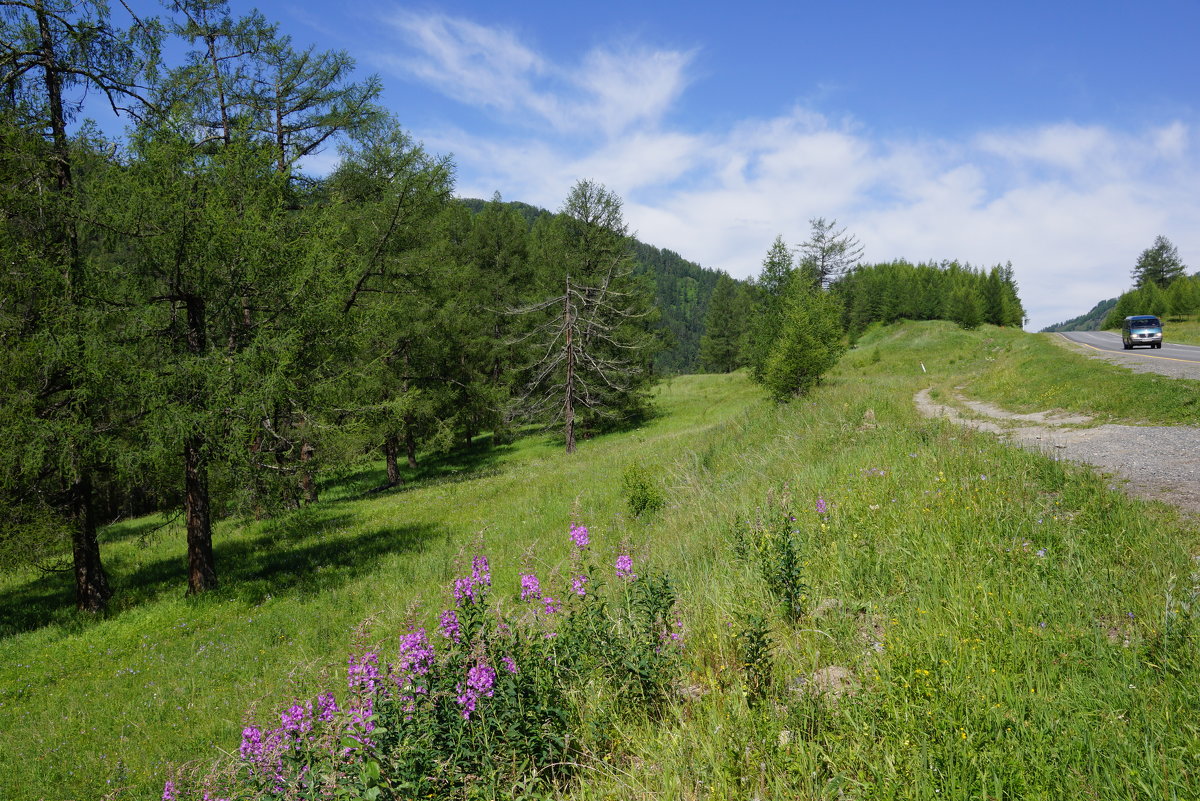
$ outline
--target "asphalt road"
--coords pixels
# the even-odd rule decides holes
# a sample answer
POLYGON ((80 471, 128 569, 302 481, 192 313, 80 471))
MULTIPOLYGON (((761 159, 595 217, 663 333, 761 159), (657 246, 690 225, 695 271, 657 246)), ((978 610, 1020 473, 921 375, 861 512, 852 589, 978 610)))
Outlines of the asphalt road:
POLYGON ((1102 357, 1119 364, 1129 366, 1140 372, 1154 372, 1172 376, 1200 380, 1200 346, 1173 344, 1170 340, 1168 327, 1162 348, 1155 349, 1142 347, 1125 350, 1119 333, 1104 331, 1074 332, 1063 332, 1059 334, 1063 338, 1096 352, 1102 357))

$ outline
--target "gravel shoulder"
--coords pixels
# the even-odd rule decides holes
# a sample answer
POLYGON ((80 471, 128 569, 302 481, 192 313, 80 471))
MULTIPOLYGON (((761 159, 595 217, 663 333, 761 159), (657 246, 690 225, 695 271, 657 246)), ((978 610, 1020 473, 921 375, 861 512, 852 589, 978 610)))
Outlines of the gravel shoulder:
POLYGON ((953 406, 933 401, 927 388, 916 394, 914 401, 921 414, 928 417, 942 417, 963 426, 996 434, 1022 447, 1041 451, 1053 457, 1089 464, 1124 479, 1124 488, 1130 495, 1167 502, 1193 514, 1200 515, 1200 428, 1188 426, 1137 426, 1110 424, 1091 427, 1078 427, 1091 419, 1084 416, 1046 413, 1017 415, 992 405, 955 396, 953 406))

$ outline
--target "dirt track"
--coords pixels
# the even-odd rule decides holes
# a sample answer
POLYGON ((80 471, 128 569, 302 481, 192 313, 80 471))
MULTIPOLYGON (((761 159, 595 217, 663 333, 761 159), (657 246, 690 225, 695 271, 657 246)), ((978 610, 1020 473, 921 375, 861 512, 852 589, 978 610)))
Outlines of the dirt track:
POLYGON ((1086 416, 1048 413, 1014 414, 994 405, 955 397, 953 406, 932 401, 927 388, 916 394, 914 400, 920 412, 929 417, 943 417, 960 425, 997 434, 1021 446, 1042 451, 1053 457, 1086 463, 1125 479, 1124 489, 1134 495, 1170 503, 1200 516, 1200 428, 1183 426, 1133 426, 1109 424, 1085 428, 1079 426, 1091 421, 1086 416))

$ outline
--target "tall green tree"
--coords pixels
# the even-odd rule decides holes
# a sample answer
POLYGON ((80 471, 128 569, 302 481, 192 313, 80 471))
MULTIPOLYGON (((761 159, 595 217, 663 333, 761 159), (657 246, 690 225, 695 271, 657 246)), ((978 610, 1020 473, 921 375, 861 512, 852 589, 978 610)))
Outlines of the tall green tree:
POLYGON ((808 393, 828 370, 834 366, 845 349, 841 324, 842 310, 836 296, 804 276, 793 281, 789 287, 782 306, 781 326, 767 356, 762 382, 776 400, 783 401, 808 393))
POLYGON ((705 318, 705 332, 700 341, 700 360, 705 369, 717 372, 729 372, 741 366, 743 341, 747 325, 752 317, 745 303, 748 296, 740 291, 737 282, 722 272, 709 302, 708 312, 705 318))
POLYGON ((527 320, 528 332, 523 338, 534 354, 519 401, 524 414, 562 425, 567 454, 575 450, 579 422, 597 426, 602 420, 629 419, 645 412, 653 339, 650 333, 652 288, 634 276, 634 263, 620 198, 599 184, 584 179, 574 185, 558 216, 536 227, 533 248, 540 290, 550 294, 518 311, 527 320))
POLYGON ((984 320, 984 313, 983 300, 979 289, 974 282, 966 281, 957 281, 950 291, 947 302, 947 315, 949 319, 965 329, 970 330, 977 328, 984 320))
POLYGON ((761 271, 756 281, 756 301, 753 317, 749 324, 745 361, 749 365, 752 376, 761 380, 769 352, 780 325, 783 300, 796 272, 792 252, 781 236, 777 235, 764 258, 761 271))
POLYGON ((810 220, 810 236, 799 248, 799 268, 820 286, 825 287, 834 279, 849 272, 861 259, 864 248, 854 235, 848 233, 845 227, 838 229, 836 220, 827 220, 821 216, 810 220))
POLYGON ((96 492, 110 472, 114 422, 123 418, 120 369, 106 374, 121 324, 96 301, 120 275, 96 268, 81 245, 78 159, 87 146, 70 140, 67 126, 88 91, 105 96, 116 113, 142 111, 141 81, 153 68, 157 51, 157 32, 153 25, 136 22, 125 30, 113 24, 105 3, 52 0, 6 0, 0 7, 0 122, 5 148, 0 169, 4 199, 0 247, 18 257, 3 278, 5 353, 2 367, 5 456, 0 456, 3 493, 12 500, 65 515, 69 521, 76 602, 81 610, 98 611, 112 594, 97 544, 96 492))
POLYGON ((1185 275, 1186 267, 1180 259, 1177 249, 1165 236, 1160 235, 1155 238, 1153 245, 1141 253, 1132 271, 1134 286, 1139 288, 1152 283, 1165 290, 1176 279, 1185 275))
POLYGON ((328 266, 341 271, 344 286, 337 291, 343 325, 352 332, 354 370, 340 369, 348 383, 341 403, 363 427, 364 447, 383 449, 390 485, 401 483, 397 457, 403 449, 410 467, 415 467, 418 442, 437 436, 456 412, 450 399, 455 393, 459 367, 453 364, 458 336, 442 326, 443 315, 468 313, 456 301, 453 282, 465 231, 461 218, 441 218, 448 209, 453 181, 452 166, 448 159, 430 156, 392 120, 344 149, 342 163, 326 183, 330 199, 322 241, 328 266))

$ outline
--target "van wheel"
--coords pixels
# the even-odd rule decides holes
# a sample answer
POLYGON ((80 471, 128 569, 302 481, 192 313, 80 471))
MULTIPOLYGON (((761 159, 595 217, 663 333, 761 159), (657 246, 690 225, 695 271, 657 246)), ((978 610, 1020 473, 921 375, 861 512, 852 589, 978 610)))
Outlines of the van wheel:
POLYGON ((1132 345, 1123 343, 1123 348, 1126 350, 1132 349, 1132 345))

